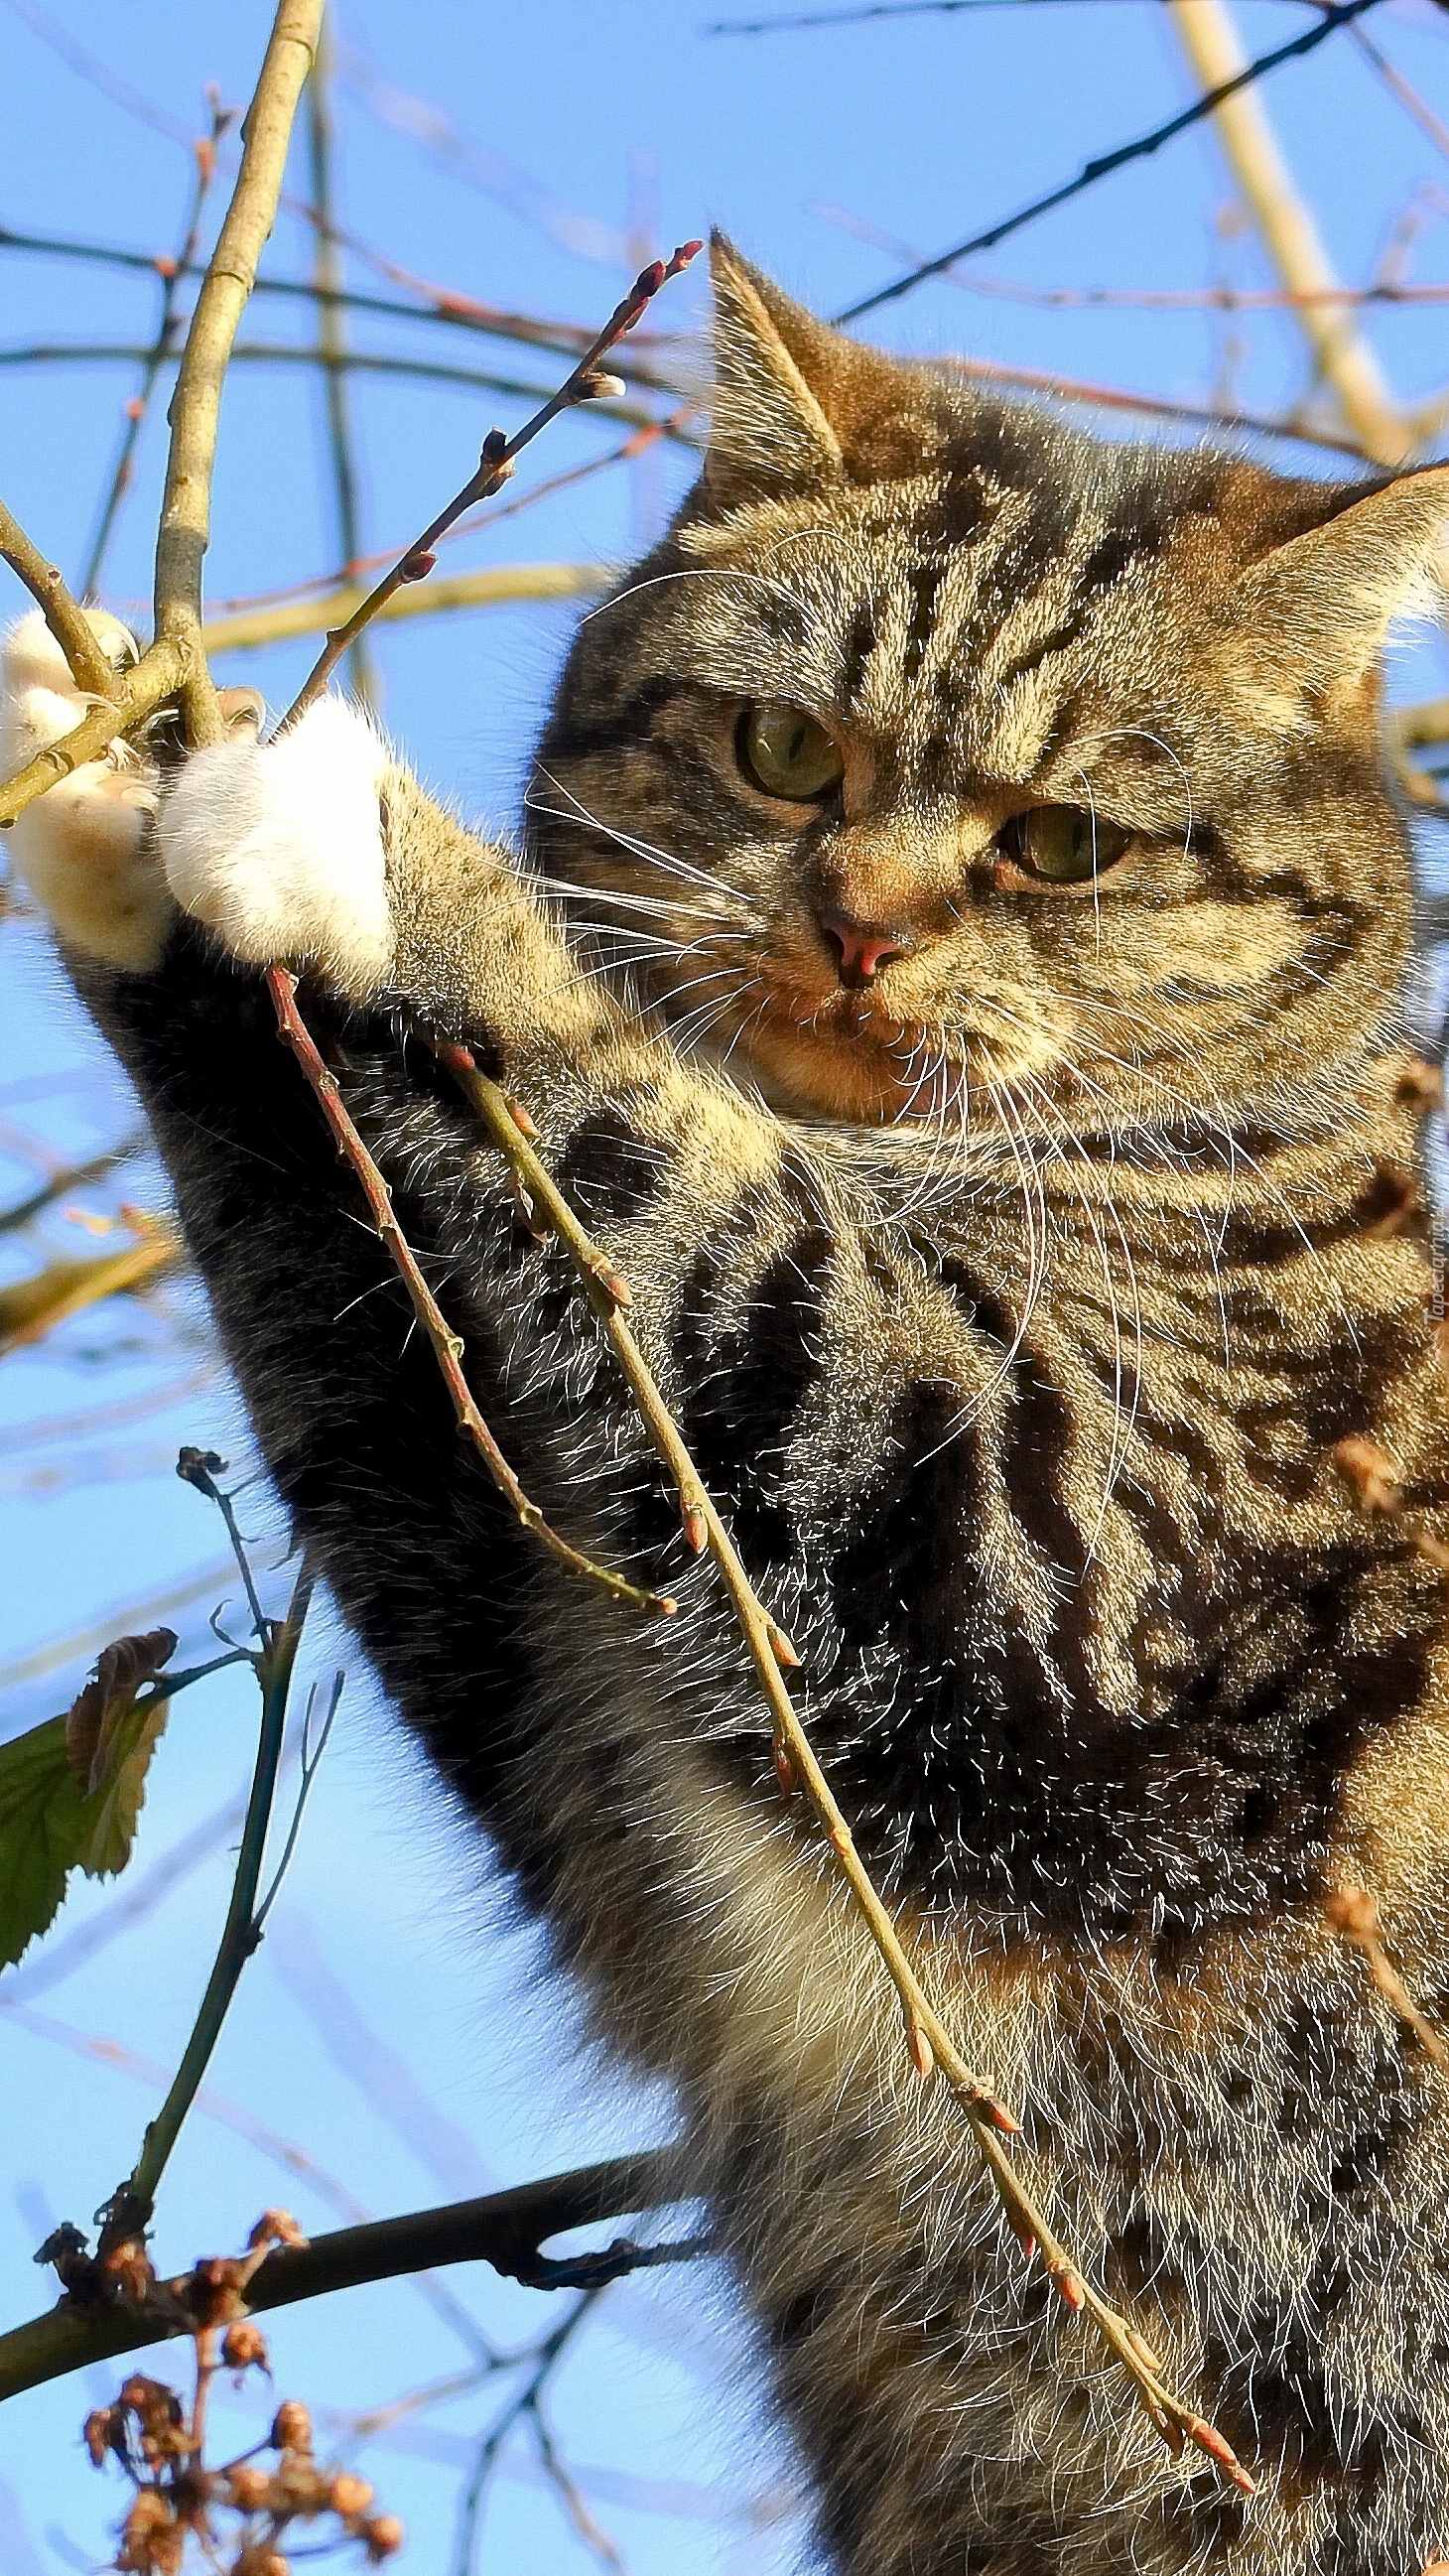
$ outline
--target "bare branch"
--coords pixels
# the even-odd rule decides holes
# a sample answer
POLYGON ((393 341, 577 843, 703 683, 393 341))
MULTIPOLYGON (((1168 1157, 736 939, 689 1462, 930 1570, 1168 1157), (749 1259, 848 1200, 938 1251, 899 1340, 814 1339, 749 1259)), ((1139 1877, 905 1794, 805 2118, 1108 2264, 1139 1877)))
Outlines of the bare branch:
MULTIPOLYGON (((388 622, 523 600, 552 601, 594 596, 608 588, 617 575, 614 567, 603 564, 507 564, 395 591, 376 614, 388 622)), ((357 584, 313 600, 287 601, 232 616, 209 619, 202 630, 207 653, 253 649, 301 635, 330 630, 334 620, 349 618, 367 596, 357 584)))
POLYGON ((1256 2490, 1225 2439, 1164 2385, 1156 2358, 1130 2324, 1091 2286, 1022 2183, 1001 2142, 1020 2133, 1020 2124, 962 2058, 951 2035, 927 1997, 889 1913, 873 1884, 786 1686, 783 1667, 799 1664, 794 1647, 761 1602, 628 1324, 629 1288, 585 1230, 529 1141, 527 1114, 478 1067, 468 1048, 436 1041, 437 1058, 452 1073, 490 1138, 571 1258, 583 1290, 627 1379, 644 1423, 676 1489, 686 1541, 697 1555, 709 1548, 721 1574, 772 1718, 777 1776, 785 1797, 806 1790, 842 1877, 898 1993, 908 2054, 923 2081, 939 2070, 967 2115, 1008 2224, 1028 2255, 1035 2255, 1071 2311, 1087 2311, 1103 2341, 1131 2376, 1147 2416, 1172 2448, 1188 2440, 1207 2454, 1223 2477, 1248 2494, 1256 2490))
POLYGON ((573 1547, 551 1528, 538 1505, 528 1497, 481 1413, 462 1370, 463 1343, 451 1330, 397 1221, 388 1187, 343 1103, 337 1081, 323 1061, 296 1006, 296 978, 283 966, 272 966, 266 972, 280 1031, 316 1098, 339 1149, 361 1183, 377 1234, 395 1265, 434 1352, 452 1402, 459 1429, 468 1436, 496 1486, 520 1522, 569 1573, 599 1585, 615 1601, 652 1614, 673 1615, 676 1606, 670 1597, 647 1592, 573 1547))
POLYGON ((117 675, 101 649, 88 619, 69 591, 58 568, 47 561, 0 502, 0 558, 7 562, 40 606, 79 687, 107 703, 115 696, 117 675))
MULTIPOLYGON (((673 2151, 619 2158, 484 2197, 345 2229, 270 2253, 249 2284, 248 2307, 259 2312, 328 2295, 336 2291, 467 2262, 484 2260, 505 2277, 527 2281, 537 2277, 543 2244, 561 2232, 672 2203, 691 2192, 673 2151)), ((0 2400, 89 2364, 189 2331, 176 2301, 154 2313, 131 2302, 82 2305, 69 2296, 55 2308, 0 2337, 0 2400)), ((190 2277, 183 2274, 163 2287, 178 2294, 190 2277)))
POLYGON ((162 297, 155 341, 146 358, 139 390, 126 406, 126 423, 82 581, 84 595, 97 593, 107 549, 133 475, 136 449, 160 373, 173 351, 181 320, 177 307, 182 278, 193 273, 203 214, 216 175, 218 146, 236 112, 222 108, 218 92, 211 92, 211 133, 196 140, 193 188, 180 246, 175 258, 158 257, 154 265, 162 281, 162 297))
MULTIPOLYGON (((309 158, 315 215, 313 283, 317 291, 317 346, 326 364, 324 386, 338 544, 346 572, 354 574, 362 549, 349 389, 346 368, 346 333, 338 296, 343 279, 332 211, 331 17, 324 11, 317 52, 307 86, 309 158)), ((354 694, 370 706, 375 700, 375 683, 367 641, 359 637, 348 652, 349 677, 354 694)))
POLYGON ((958 261, 997 244, 1043 215, 1072 200, 1110 174, 1156 152, 1160 147, 1213 113, 1226 100, 1284 62, 1308 54, 1341 27, 1350 24, 1378 4, 1378 0, 1341 0, 1341 5, 1326 6, 1321 17, 1305 33, 1247 64, 1184 111, 1143 135, 1087 163, 1075 177, 978 234, 974 235, 833 316, 837 324, 850 323, 912 291, 918 285, 949 270, 958 261))
POLYGON ((1243 85, 1247 64, 1225 0, 1167 0, 1193 69, 1203 82, 1222 147, 1283 283, 1297 298, 1294 309, 1322 375, 1335 392, 1345 418, 1367 455, 1383 465, 1400 463, 1417 442, 1417 431, 1399 411, 1373 354, 1350 313, 1333 302, 1339 288, 1312 215, 1296 189, 1260 97, 1243 85))
POLYGON ((156 644, 170 646, 179 656, 186 731, 193 745, 223 741, 225 729, 201 641, 201 577, 210 528, 210 488, 223 383, 236 332, 275 216, 297 104, 315 52, 324 0, 280 0, 254 96, 243 127, 244 149, 237 183, 197 300, 171 408, 172 439, 157 545, 155 588, 156 644))
POLYGON ((289 727, 323 691, 331 672, 353 639, 403 584, 425 578, 432 568, 433 548, 442 535, 472 506, 493 496, 510 475, 515 458, 555 416, 577 404, 619 390, 618 380, 599 375, 599 362, 633 328, 663 284, 686 268, 702 245, 695 240, 677 248, 668 262, 656 261, 644 268, 562 385, 509 440, 495 429, 485 440, 477 470, 428 525, 342 626, 328 634, 327 644, 281 724, 289 727))

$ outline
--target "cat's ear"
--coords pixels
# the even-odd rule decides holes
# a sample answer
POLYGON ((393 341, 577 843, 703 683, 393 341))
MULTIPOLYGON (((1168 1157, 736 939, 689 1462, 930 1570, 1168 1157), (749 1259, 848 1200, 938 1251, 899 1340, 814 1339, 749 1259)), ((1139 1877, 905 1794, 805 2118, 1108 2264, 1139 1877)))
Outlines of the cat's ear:
POLYGON ((838 353, 850 348, 743 259, 718 231, 711 240, 715 379, 711 433, 705 470, 709 494, 721 506, 776 491, 811 487, 840 477, 843 461, 840 439, 829 415, 830 391, 841 373, 838 353))
POLYGON ((1433 608, 1449 542, 1449 465, 1412 472, 1355 498, 1355 486, 1326 492, 1323 520, 1265 552, 1238 577, 1233 594, 1235 619, 1259 648, 1251 657, 1275 669, 1279 685, 1314 694, 1361 680, 1378 658, 1393 619, 1433 608))

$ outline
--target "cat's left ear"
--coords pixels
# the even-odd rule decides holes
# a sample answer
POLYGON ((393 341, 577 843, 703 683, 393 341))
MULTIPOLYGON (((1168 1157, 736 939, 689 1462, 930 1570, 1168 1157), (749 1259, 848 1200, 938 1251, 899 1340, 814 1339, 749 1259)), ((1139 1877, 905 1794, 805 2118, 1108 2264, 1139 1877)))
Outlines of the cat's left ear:
POLYGON ((1239 576, 1231 596, 1236 620, 1266 652, 1279 682, 1314 694, 1360 680, 1376 661, 1394 618, 1424 612, 1441 603, 1436 591, 1449 545, 1449 465, 1412 472, 1356 498, 1353 487, 1325 496, 1331 507, 1321 523, 1264 553, 1239 576))

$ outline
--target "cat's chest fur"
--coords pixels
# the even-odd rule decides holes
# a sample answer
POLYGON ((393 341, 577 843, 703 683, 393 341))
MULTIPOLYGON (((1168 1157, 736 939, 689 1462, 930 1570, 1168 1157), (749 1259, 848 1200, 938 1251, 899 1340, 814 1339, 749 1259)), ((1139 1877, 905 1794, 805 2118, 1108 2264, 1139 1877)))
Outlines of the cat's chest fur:
MULTIPOLYGON (((737 1241, 698 1254, 667 1326, 682 1418, 703 1471, 731 1508, 743 1549, 805 1650, 804 1702, 873 1859, 902 1898, 933 1911, 964 1905, 1008 1942, 1048 1931, 1110 1939, 1150 1926, 1167 1945, 1315 1896, 1331 1863, 1344 1779, 1373 1740, 1423 1701, 1442 1619, 1441 1579, 1397 1522, 1367 1515, 1336 1466, 1337 1444, 1356 1437, 1384 1442, 1421 1526, 1449 1490, 1449 1450, 1421 1245, 1370 1231, 1408 1141, 1403 1119, 1380 1116, 1345 1140, 1273 1141, 1126 1161, 1045 1158, 1027 1192, 1001 1178, 939 1189, 925 1207, 896 1179, 896 1208, 847 1248, 815 1210, 786 1246, 751 1242, 747 1205, 737 1241), (867 1315, 868 1375, 831 1333, 843 1298, 867 1315)), ((746 1728, 732 1758, 761 1772, 758 1731, 746 1728)))

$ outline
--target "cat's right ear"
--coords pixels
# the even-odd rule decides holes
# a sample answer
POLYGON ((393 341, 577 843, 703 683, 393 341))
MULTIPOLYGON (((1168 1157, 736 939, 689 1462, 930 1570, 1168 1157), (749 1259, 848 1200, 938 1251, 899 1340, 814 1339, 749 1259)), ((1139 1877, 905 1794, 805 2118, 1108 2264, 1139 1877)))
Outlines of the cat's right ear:
POLYGON ((711 236, 715 385, 704 482, 711 498, 721 509, 783 491, 813 488, 842 475, 842 447, 826 407, 841 370, 840 352, 849 347, 742 258, 718 230, 711 236))

